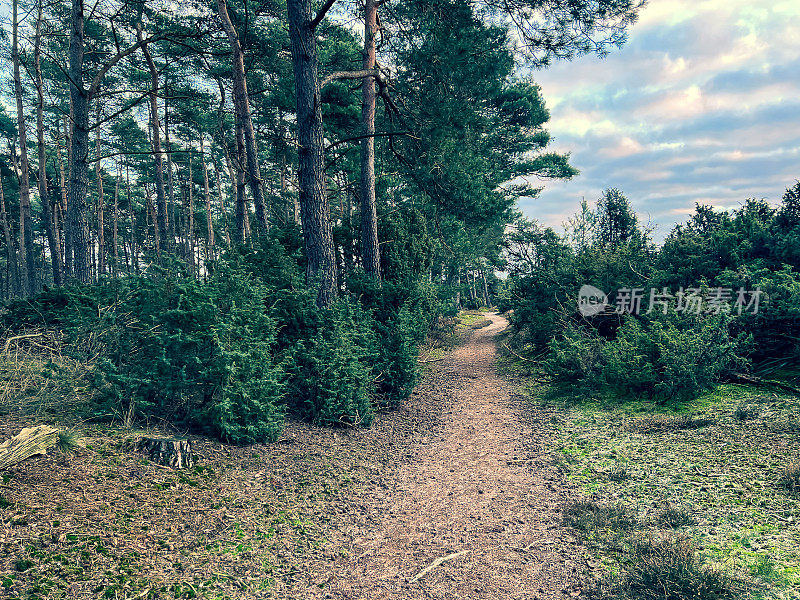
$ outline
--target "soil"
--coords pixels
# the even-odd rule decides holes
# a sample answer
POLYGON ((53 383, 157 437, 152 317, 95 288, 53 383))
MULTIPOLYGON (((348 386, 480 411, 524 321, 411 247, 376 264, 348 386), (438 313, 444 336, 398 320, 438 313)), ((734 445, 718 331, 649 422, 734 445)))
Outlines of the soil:
MULTIPOLYGON (((428 365, 421 384, 402 407, 380 415, 370 430, 329 430, 291 422, 280 440, 272 445, 234 448, 200 438, 192 438, 200 464, 192 470, 172 471, 123 450, 128 430, 86 429, 83 447, 75 454, 33 458, 3 473, 0 508, 0 596, 50 598, 169 598, 496 599, 545 599, 579 596, 585 560, 580 543, 561 523, 561 508, 575 497, 547 452, 552 443, 547 408, 536 408, 496 373, 496 336, 508 325, 502 316, 485 314, 491 325, 465 332, 461 345, 428 365)), ((7 418, 0 426, 2 438, 14 433, 25 423, 7 418)))

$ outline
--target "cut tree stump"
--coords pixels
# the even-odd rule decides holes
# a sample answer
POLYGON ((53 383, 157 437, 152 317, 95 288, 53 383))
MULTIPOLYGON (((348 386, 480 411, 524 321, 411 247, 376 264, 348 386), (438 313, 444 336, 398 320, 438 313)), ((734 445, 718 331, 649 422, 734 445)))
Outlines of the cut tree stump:
POLYGON ((147 455, 149 459, 157 464, 177 468, 191 467, 196 463, 192 450, 191 442, 187 439, 173 438, 163 438, 141 437, 129 442, 128 445, 134 449, 147 455))
POLYGON ((0 470, 10 467, 34 455, 45 454, 48 448, 56 445, 58 438, 58 430, 45 425, 40 425, 35 427, 22 429, 20 433, 0 444, 0 470))

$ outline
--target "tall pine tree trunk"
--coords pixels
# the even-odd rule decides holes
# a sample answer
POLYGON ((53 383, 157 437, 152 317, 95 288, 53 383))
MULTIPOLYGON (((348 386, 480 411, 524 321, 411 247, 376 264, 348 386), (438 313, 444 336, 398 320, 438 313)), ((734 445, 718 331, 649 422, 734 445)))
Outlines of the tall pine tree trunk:
MULTIPOLYGON (((374 77, 364 77, 362 81, 362 132, 363 138, 361 143, 361 233, 363 266, 366 273, 380 280, 380 261, 378 237, 375 182, 375 128, 376 94, 374 77)), ((376 48, 375 39, 377 32, 377 0, 365 0, 365 33, 363 70, 372 70, 376 69, 376 48)))
POLYGON ((193 183, 191 146, 187 147, 188 165, 187 191, 185 209, 185 226, 186 258, 191 270, 195 272, 194 216, 193 183))
POLYGON ((89 228, 87 211, 88 185, 89 119, 89 95, 83 83, 84 29, 84 0, 72 0, 70 44, 69 54, 70 70, 70 89, 73 117, 73 122, 71 139, 70 176, 68 199, 69 217, 74 274, 75 278, 82 283, 88 283, 91 277, 89 249, 89 228))
MULTIPOLYGON (((97 183, 98 200, 97 209, 97 239, 98 275, 104 275, 106 270, 105 251, 104 212, 104 190, 102 177, 101 152, 101 138, 100 127, 98 126, 96 132, 96 160, 95 167, 97 183)), ((98 122, 100 117, 100 112, 98 108, 98 122)))
POLYGON ((200 153, 202 166, 206 219, 207 234, 205 242, 205 260, 207 265, 213 260, 213 256, 215 240, 211 206, 210 189, 208 172, 204 149, 204 136, 201 131, 200 138, 200 153))
MULTIPOLYGON (((64 258, 63 267, 65 280, 72 276, 72 260, 71 237, 68 204, 68 185, 61 148, 59 143, 57 150, 57 159, 59 171, 61 192, 61 205, 64 248, 64 258)), ((67 170, 70 170, 70 158, 71 152, 70 129, 68 115, 64 115, 64 143, 67 154, 67 170)))
POLYGON ((235 163, 236 171, 236 213, 237 231, 239 238, 239 243, 244 244, 250 239, 249 210, 247 205, 246 188, 246 176, 245 174, 247 161, 244 146, 244 137, 241 122, 236 115, 235 131, 237 159, 235 163))
POLYGON ((168 104, 165 98, 164 132, 167 161, 168 182, 169 202, 169 215, 165 217, 169 233, 165 251, 169 251, 173 248, 176 232, 175 200, 172 155, 169 134, 169 121, 168 104))
POLYGON ((115 278, 118 276, 119 263, 118 244, 119 205, 119 193, 121 173, 118 164, 117 167, 117 174, 115 182, 113 214, 112 219, 113 223, 112 234, 112 254, 113 258, 112 269, 112 273, 115 278))
POLYGON ((317 286, 317 304, 322 307, 330 306, 336 295, 336 265, 329 208, 325 185, 324 144, 316 40, 311 11, 312 0, 287 0, 290 41, 296 90, 297 124, 299 142, 298 159, 299 198, 305 251, 307 259, 307 278, 310 284, 317 286))
POLYGON ((222 188, 221 175, 221 170, 212 151, 212 158, 214 162, 214 167, 216 188, 218 196, 218 201, 222 220, 221 227, 224 242, 227 248, 230 248, 231 243, 229 230, 228 217, 222 188))
MULTIPOLYGON (((130 251, 131 257, 130 268, 134 273, 139 273, 138 250, 137 239, 136 235, 137 227, 136 214, 131 191, 130 176, 130 169, 127 157, 125 159, 126 164, 125 168, 126 172, 126 194, 130 224, 130 251)), ((130 275, 131 270, 127 271, 130 275)))
POLYGON ((43 109, 44 101, 40 49, 43 2, 38 0, 34 55, 37 96, 37 139, 39 171, 38 178, 38 187, 42 210, 42 220, 51 256, 54 285, 62 286, 61 248, 57 233, 57 228, 54 224, 54 213, 51 206, 47 187, 46 166, 46 156, 44 138, 44 128, 43 109))
POLYGON ((18 266, 13 236, 7 215, 4 188, 0 179, 0 226, 2 226, 3 233, 6 246, 7 260, 7 265, 9 296, 18 293, 20 287, 18 266))
MULTIPOLYGON (((150 72, 151 82, 151 88, 149 93, 150 109, 151 142, 154 160, 154 175, 156 190, 156 205, 158 224, 159 246, 165 249, 168 245, 168 220, 163 171, 163 159, 160 138, 160 125, 158 113, 158 99, 159 74, 147 44, 142 44, 142 52, 150 72)), ((141 28, 137 28, 137 35, 140 41, 142 40, 141 28)))
POLYGON ((20 151, 20 218, 19 241, 20 259, 19 263, 21 280, 24 294, 35 294, 37 286, 37 279, 32 226, 30 198, 29 164, 27 148, 27 139, 23 105, 18 42, 18 0, 12 0, 12 51, 13 73, 20 151))
POLYGON ((258 160, 258 155, 251 113, 249 103, 244 66, 243 52, 240 41, 230 18, 225 0, 217 0, 218 13, 224 29, 228 37, 232 55, 233 91, 234 108, 243 131, 245 149, 247 158, 247 180, 255 205, 256 219, 263 231, 268 230, 268 220, 258 160))

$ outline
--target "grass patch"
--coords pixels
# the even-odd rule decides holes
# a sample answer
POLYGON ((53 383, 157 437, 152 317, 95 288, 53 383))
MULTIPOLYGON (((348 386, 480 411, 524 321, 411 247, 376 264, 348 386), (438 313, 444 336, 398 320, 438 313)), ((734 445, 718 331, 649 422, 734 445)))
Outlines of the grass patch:
POLYGON ((780 488, 795 496, 800 492, 800 463, 794 463, 789 465, 785 468, 778 481, 778 484, 780 488))
POLYGON ((682 430, 688 430, 697 429, 714 424, 714 419, 683 414, 677 415, 667 415, 657 414, 637 419, 631 425, 631 429, 640 433, 657 433, 682 430))
POLYGON ((492 324, 492 320, 490 319, 483 319, 475 322, 470 325, 470 328, 475 330, 490 326, 492 324))
POLYGON ((73 430, 59 430, 55 446, 56 449, 63 454, 73 454, 79 445, 79 435, 73 430))
POLYGON ((734 418, 743 422, 752 420, 758 417, 760 410, 758 403, 744 401, 739 404, 734 412, 734 418))
POLYGON ((630 474, 625 466, 618 463, 614 465, 609 473, 609 480, 613 482, 620 482, 625 481, 630 478, 630 474))
MULTIPOLYGON (((695 399, 661 405, 641 398, 624 401, 586 390, 531 383, 529 390, 533 402, 546 414, 551 437, 550 456, 565 478, 602 508, 577 507, 565 512, 565 523, 577 528, 593 543, 587 544, 589 574, 603 583, 607 598, 628 598, 622 588, 611 586, 609 576, 634 577, 628 569, 639 559, 633 555, 632 534, 687 536, 692 541, 698 566, 722 570, 735 585, 717 590, 724 599, 750 581, 759 583, 753 594, 760 599, 800 598, 800 475, 797 468, 798 430, 792 425, 800 420, 800 400, 792 395, 764 394, 762 389, 740 385, 721 385, 695 399), (636 526, 609 527, 610 507, 626 506, 639 517, 636 526)), ((715 590, 710 580, 700 580, 699 589, 715 590)), ((644 594, 641 598, 665 598, 644 594)), ((642 557, 659 555, 655 550, 642 557)))
POLYGON ((628 531, 634 529, 637 525, 637 519, 630 509, 621 504, 607 505, 602 505, 592 501, 577 501, 566 506, 563 512, 563 524, 585 533, 596 534, 612 531, 628 531))
POLYGON ((696 525, 697 521, 689 509, 681 506, 669 505, 659 512, 656 518, 656 523, 659 527, 676 529, 682 527, 696 525))
POLYGON ((14 570, 18 572, 23 572, 27 571, 33 567, 35 563, 33 561, 26 559, 18 559, 14 561, 14 570))
POLYGON ((706 564, 699 558, 696 546, 689 537, 670 534, 663 534, 653 537, 639 537, 630 542, 626 562, 618 575, 609 577, 592 596, 599 599, 608 600, 731 600, 745 597, 745 587, 720 571, 706 564))
POLYGON ((479 311, 461 311, 458 315, 456 320, 459 325, 475 329, 491 324, 491 320, 485 318, 483 312, 479 311), (485 322, 485 325, 481 324, 485 322), (476 328, 475 325, 479 325, 476 328))

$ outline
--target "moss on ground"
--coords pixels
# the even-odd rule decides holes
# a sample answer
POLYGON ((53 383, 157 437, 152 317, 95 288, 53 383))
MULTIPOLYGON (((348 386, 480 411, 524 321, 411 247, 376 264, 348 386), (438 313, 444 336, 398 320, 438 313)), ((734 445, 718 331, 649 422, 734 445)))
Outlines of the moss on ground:
POLYGON ((470 328, 478 324, 484 323, 491 324, 491 320, 485 318, 483 312, 471 310, 464 310, 459 312, 457 319, 458 326, 459 325, 470 328))
POLYGON ((390 460, 381 438, 365 435, 364 444, 353 444, 350 432, 323 430, 292 422, 277 445, 233 448, 200 437, 193 440, 200 461, 197 467, 177 471, 152 464, 140 455, 122 449, 130 431, 96 426, 84 430, 83 444, 71 455, 58 453, 26 461, 4 473, 4 501, 0 509, 0 597, 24 599, 89 598, 293 598, 295 588, 325 587, 313 565, 328 565, 344 527, 362 517, 351 499, 386 466, 379 461, 390 460))
MULTIPOLYGON (((650 530, 673 529, 691 538, 708 564, 754 583, 755 596, 766 598, 800 598, 800 498, 784 484, 788 466, 797 463, 800 438, 800 398, 740 385, 721 385, 693 401, 664 405, 639 400, 619 401, 573 390, 538 385, 528 388, 533 402, 549 411, 553 438, 551 457, 565 475, 591 499, 608 506, 625 506, 650 530), (665 508, 674 512, 664 517, 665 508)), ((594 551, 606 570, 618 569, 622 556, 599 544, 594 551)))

